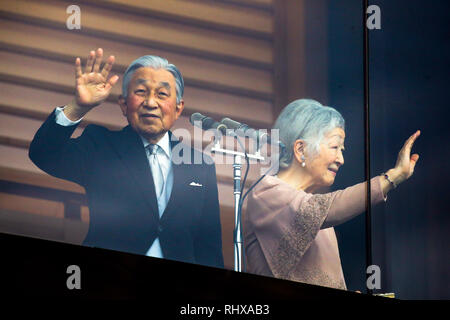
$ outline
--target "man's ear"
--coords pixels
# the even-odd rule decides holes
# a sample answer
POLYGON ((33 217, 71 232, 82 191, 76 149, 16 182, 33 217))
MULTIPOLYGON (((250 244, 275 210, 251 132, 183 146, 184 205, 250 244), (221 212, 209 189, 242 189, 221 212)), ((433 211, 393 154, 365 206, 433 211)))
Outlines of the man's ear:
POLYGON ((184 109, 184 101, 185 100, 181 99, 179 104, 176 105, 176 119, 178 119, 178 118, 181 114, 184 109))
POLYGON ((305 151, 306 145, 305 141, 301 139, 299 139, 295 141, 293 147, 293 154, 298 163, 302 163, 303 161, 301 157, 305 155, 305 151))
POLYGON ((126 117, 127 111, 127 107, 126 100, 121 94, 118 98, 118 103, 121 109, 124 116, 126 117))

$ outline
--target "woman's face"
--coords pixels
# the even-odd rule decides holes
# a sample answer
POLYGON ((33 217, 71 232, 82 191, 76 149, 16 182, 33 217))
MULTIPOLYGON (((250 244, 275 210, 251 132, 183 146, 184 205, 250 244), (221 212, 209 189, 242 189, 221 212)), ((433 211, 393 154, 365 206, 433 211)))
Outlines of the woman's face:
POLYGON ((314 186, 317 187, 329 186, 333 184, 338 170, 344 163, 344 159, 343 155, 344 147, 345 133, 343 129, 339 128, 335 128, 327 133, 322 140, 319 149, 319 153, 311 157, 305 154, 306 162, 305 168, 310 176, 314 186))

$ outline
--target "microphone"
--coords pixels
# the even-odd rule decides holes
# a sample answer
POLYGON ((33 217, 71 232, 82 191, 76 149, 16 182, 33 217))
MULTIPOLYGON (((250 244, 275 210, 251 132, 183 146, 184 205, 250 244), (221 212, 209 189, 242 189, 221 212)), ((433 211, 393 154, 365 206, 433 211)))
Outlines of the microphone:
POLYGON ((262 144, 265 143, 270 144, 272 143, 271 138, 267 133, 268 132, 262 132, 259 130, 254 129, 250 127, 246 124, 238 122, 229 118, 223 118, 221 121, 222 124, 226 125, 228 129, 233 129, 237 135, 245 137, 248 137, 257 141, 262 144))
POLYGON ((224 135, 226 135, 226 132, 227 128, 226 124, 220 123, 216 121, 210 117, 205 116, 200 113, 197 112, 192 114, 190 118, 190 122, 191 124, 200 128, 203 130, 215 129, 219 131, 224 135))
POLYGON ((238 122, 229 118, 222 118, 221 123, 226 125, 230 129, 234 130, 236 134, 244 137, 248 137, 253 139, 257 141, 261 145, 265 143, 278 145, 280 151, 280 155, 284 155, 286 148, 283 142, 279 141, 272 141, 270 136, 265 132, 261 132, 260 130, 254 129, 250 127, 246 124, 238 122))

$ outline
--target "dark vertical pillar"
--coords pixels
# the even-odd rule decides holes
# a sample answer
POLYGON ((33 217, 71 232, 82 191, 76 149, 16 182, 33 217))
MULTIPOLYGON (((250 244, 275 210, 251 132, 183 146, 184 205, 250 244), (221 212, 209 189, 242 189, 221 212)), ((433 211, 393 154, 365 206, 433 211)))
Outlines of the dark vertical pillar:
MULTIPOLYGON (((362 14, 363 16, 362 20, 363 24, 362 28, 363 32, 363 44, 364 88, 364 127, 365 165, 364 164, 365 172, 365 180, 367 181, 366 194, 366 207, 365 224, 366 246, 366 269, 373 264, 372 261, 372 234, 371 211, 371 184, 370 180, 371 176, 370 165, 370 129, 369 82, 369 37, 368 30, 366 26, 366 14, 368 6, 368 0, 363 0, 363 10, 362 14)), ((373 290, 366 287, 368 294, 373 294, 373 290)))

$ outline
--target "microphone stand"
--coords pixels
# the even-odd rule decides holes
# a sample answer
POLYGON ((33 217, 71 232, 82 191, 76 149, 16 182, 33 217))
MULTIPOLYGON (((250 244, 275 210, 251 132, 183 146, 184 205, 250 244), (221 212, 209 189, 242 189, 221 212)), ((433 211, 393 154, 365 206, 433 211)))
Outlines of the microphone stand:
POLYGON ((220 144, 220 135, 215 137, 214 147, 211 150, 212 153, 218 153, 228 155, 232 155, 234 158, 233 166, 234 196, 235 232, 234 241, 234 271, 242 272, 242 250, 241 227, 241 221, 239 211, 241 196, 241 179, 242 157, 257 160, 264 161, 265 159, 260 153, 260 147, 259 142, 257 150, 254 154, 245 153, 245 147, 241 143, 238 136, 236 134, 232 133, 244 149, 244 152, 240 152, 233 150, 223 149, 220 144))

